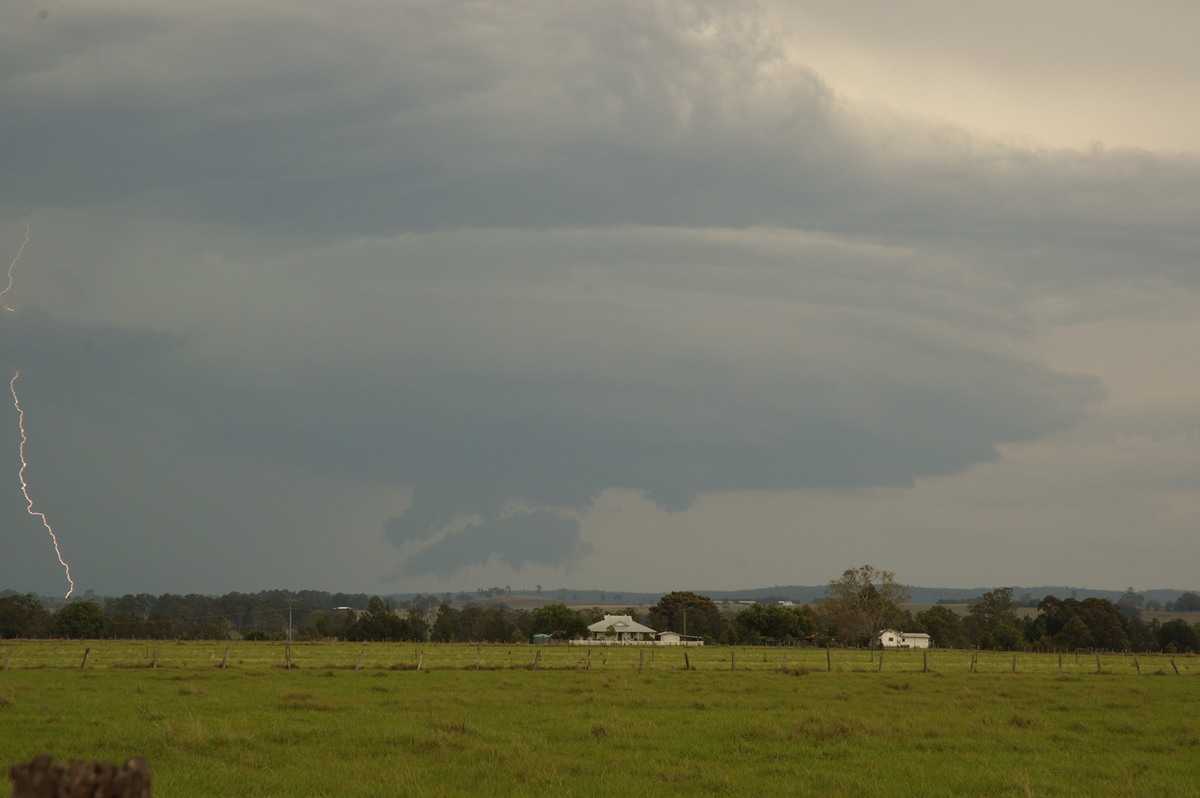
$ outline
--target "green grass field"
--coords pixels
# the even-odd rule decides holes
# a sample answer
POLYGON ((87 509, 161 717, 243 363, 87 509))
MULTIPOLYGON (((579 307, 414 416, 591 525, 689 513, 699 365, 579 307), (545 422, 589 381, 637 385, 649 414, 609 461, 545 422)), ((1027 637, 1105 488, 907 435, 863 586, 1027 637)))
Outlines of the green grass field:
POLYGON ((48 751, 60 758, 122 759, 137 754, 150 758, 157 796, 552 795, 563 796, 757 794, 882 796, 1041 795, 1200 795, 1200 664, 1192 657, 1139 657, 1108 656, 1092 657, 1025 655, 994 653, 980 653, 972 672, 970 652, 930 652, 927 661, 917 652, 866 652, 801 649, 780 649, 704 648, 687 651, 693 670, 685 670, 682 649, 592 648, 563 647, 368 644, 292 644, 290 671, 283 643, 237 643, 225 644, 22 641, 0 646, 0 726, 0 761, 8 765, 48 751), (80 668, 84 649, 91 648, 86 669, 80 668))

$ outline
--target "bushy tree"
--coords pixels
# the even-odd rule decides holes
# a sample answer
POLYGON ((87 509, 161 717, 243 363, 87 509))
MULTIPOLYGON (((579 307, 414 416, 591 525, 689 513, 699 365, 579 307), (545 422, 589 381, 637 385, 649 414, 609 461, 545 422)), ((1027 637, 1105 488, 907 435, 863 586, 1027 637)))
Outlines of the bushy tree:
POLYGON ((923 631, 931 636, 931 644, 937 647, 950 648, 965 647, 967 642, 961 617, 951 609, 942 605, 934 605, 928 609, 917 613, 914 620, 918 631, 923 631))
POLYGON ((580 613, 561 603, 545 605, 534 610, 530 614, 529 635, 546 634, 555 639, 574 639, 586 636, 588 624, 580 613))
POLYGON ((816 619, 811 609, 806 604, 802 607, 788 607, 776 605, 754 604, 738 613, 732 620, 740 642, 755 644, 766 642, 787 643, 801 637, 808 637, 816 632, 816 619))
POLYGON ((1196 629, 1183 620, 1176 618, 1163 623, 1157 630, 1155 636, 1159 650, 1169 652, 1196 652, 1199 641, 1196 629))
POLYGON ((32 592, 24 595, 11 595, 0 597, 0 638, 6 639, 17 638, 35 638, 48 636, 52 626, 50 613, 41 606, 40 602, 32 592))
POLYGON ((886 628, 903 625, 905 614, 900 605, 908 601, 909 595, 907 588, 895 581, 895 573, 877 569, 869 564, 846 570, 840 578, 831 581, 826 590, 826 600, 818 606, 818 612, 831 638, 845 644, 859 644, 864 642, 871 647, 875 647, 878 633, 886 628))
POLYGON ((75 639, 94 639, 103 638, 107 630, 107 619, 100 605, 93 601, 74 601, 58 611, 55 621, 58 634, 63 637, 75 639))
POLYGON ((648 614, 649 626, 659 631, 673 631, 692 636, 705 637, 716 641, 725 642, 728 637, 729 626, 724 616, 710 597, 687 591, 674 591, 662 596, 658 602, 649 609, 648 614))

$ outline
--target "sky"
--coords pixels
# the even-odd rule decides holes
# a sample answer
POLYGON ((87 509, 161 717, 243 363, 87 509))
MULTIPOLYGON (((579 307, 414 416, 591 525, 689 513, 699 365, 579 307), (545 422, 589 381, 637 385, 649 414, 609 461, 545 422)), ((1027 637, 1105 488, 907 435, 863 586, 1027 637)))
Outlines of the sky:
MULTIPOLYGON (((924 0, 901 4, 813 0, 732 4, 705 0, 396 0, 341 3, 148 0, 0 0, 0 264, 13 263, 0 317, 0 371, 24 410, 27 493, 55 531, 76 589, 103 595, 305 589, 383 593, 510 587, 722 590, 824 582, 867 562, 914 586, 1057 585, 1197 589, 1200 554, 1200 88, 1200 5, 1061 0, 1025 7, 924 0)), ((21 494, 17 403, 0 407, 0 588, 64 595, 70 586, 48 534, 21 494)))

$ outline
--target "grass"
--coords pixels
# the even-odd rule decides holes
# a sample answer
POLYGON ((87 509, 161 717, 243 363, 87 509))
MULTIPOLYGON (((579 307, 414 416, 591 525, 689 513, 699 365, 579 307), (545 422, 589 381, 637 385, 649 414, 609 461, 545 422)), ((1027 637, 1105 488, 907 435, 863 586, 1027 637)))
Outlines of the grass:
POLYGON ((292 644, 293 670, 283 669, 283 645, 230 643, 229 668, 219 668, 225 645, 159 643, 158 668, 149 668, 155 644, 20 642, 0 682, 0 764, 11 764, 48 751, 63 759, 149 757, 157 795, 403 795, 416 796, 785 794, 855 796, 1200 795, 1200 671, 1192 658, 1177 657, 1178 678, 1168 659, 1140 658, 1142 676, 1124 656, 1103 657, 1100 675, 1092 657, 1065 657, 1061 673, 1056 655, 1019 655, 1015 674, 1011 654, 981 654, 971 672, 969 652, 931 652, 927 674, 921 652, 887 652, 882 663, 867 651, 833 651, 827 668, 825 651, 789 650, 786 670, 779 650, 712 648, 687 652, 695 670, 684 671, 681 650, 658 649, 641 660, 637 649, 593 650, 590 670, 585 650, 542 647, 537 670, 530 669, 537 649, 527 646, 428 646, 371 644, 355 671, 363 645, 292 644), (88 669, 79 669, 83 649, 91 645, 88 669))

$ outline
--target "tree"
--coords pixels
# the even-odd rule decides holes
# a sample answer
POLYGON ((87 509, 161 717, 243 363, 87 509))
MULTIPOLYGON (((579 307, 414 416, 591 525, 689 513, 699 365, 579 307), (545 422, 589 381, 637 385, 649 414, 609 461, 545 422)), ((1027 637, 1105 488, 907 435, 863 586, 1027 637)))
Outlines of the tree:
POLYGON ((973 626, 978 630, 992 632, 998 626, 1002 624, 1015 628, 1021 627, 1021 623, 1016 612, 1011 587, 1004 587, 995 589, 987 592, 969 608, 969 617, 973 626))
POLYGON ((11 595, 0 597, 0 639, 9 638, 28 638, 43 637, 48 634, 51 626, 50 613, 42 607, 36 596, 32 592, 24 595, 11 595))
POLYGON ((728 636, 728 623, 717 606, 710 597, 687 591, 675 591, 664 595, 660 599, 648 612, 649 625, 660 631, 674 631, 691 636, 706 637, 716 641, 725 641, 728 636))
POLYGON ((1198 645, 1198 638, 1196 630, 1185 621, 1177 618, 1163 623, 1156 632, 1155 637, 1160 650, 1170 652, 1194 652, 1198 645))
POLYGON ((924 631, 930 635, 932 644, 938 647, 948 647, 953 648, 965 646, 967 641, 963 629, 962 619, 954 611, 943 605, 934 605, 928 609, 917 613, 915 620, 920 632, 924 631))
POLYGON ((104 637, 107 630, 107 619, 100 605, 93 601, 76 601, 65 606, 57 613, 56 624, 58 632, 63 637, 75 639, 96 639, 104 637))
POLYGON ((799 637, 807 637, 815 633, 815 619, 811 610, 807 605, 800 607, 785 607, 777 605, 754 604, 736 615, 733 622, 740 641, 752 644, 767 642, 785 643, 790 642, 799 637))
POLYGON ((571 639, 583 637, 587 634, 587 625, 580 613, 568 607, 564 603, 545 605, 532 611, 530 615, 529 633, 531 637, 536 634, 546 634, 555 639, 571 639))
POLYGON ((1133 588, 1129 586, 1117 602, 1117 605, 1123 615, 1128 618, 1136 618, 1140 616, 1144 603, 1144 596, 1135 592, 1133 588))
POLYGON ((363 613, 346 629, 344 634, 347 640, 356 641, 399 641, 410 639, 408 625, 386 601, 377 596, 373 596, 369 599, 367 611, 363 613))
POLYGON ((1077 650, 1085 647, 1092 642, 1092 635, 1086 624, 1077 615, 1069 619, 1063 628, 1054 637, 1055 644, 1068 650, 1077 650))
POLYGON ((831 638, 846 644, 857 644, 865 641, 872 649, 877 643, 877 634, 884 629, 901 624, 906 616, 900 605, 908 601, 908 588, 896 582, 894 573, 877 569, 869 564, 846 570, 840 578, 831 581, 826 590, 826 599, 817 610, 824 621, 831 638))
POLYGON ((1200 611, 1200 596, 1193 592, 1185 592, 1177 598, 1173 604, 1174 611, 1183 612, 1200 611))

